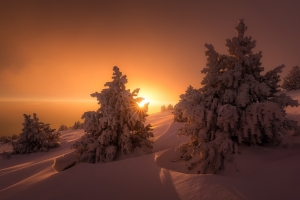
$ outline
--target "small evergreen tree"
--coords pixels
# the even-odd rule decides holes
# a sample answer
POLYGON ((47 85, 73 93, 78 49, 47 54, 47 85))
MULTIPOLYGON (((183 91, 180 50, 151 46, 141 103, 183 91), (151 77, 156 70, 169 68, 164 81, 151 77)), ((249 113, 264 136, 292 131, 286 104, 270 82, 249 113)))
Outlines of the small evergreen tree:
POLYGON ((167 106, 167 110, 173 110, 174 108, 172 104, 170 104, 167 106))
POLYGON ((18 135, 14 134, 13 136, 1 136, 0 139, 0 143, 11 143, 18 138, 18 135))
POLYGON ((284 79, 284 81, 282 85, 282 88, 287 90, 287 91, 300 89, 300 70, 299 66, 294 66, 287 76, 284 79))
POLYGON ((164 105, 162 105, 161 108, 161 112, 163 112, 167 110, 167 107, 164 105))
POLYGON ((11 138, 13 140, 14 140, 18 139, 19 135, 14 134, 11 138))
POLYGON ((81 129, 83 126, 81 122, 80 121, 76 121, 72 127, 72 129, 77 130, 77 129, 81 129))
POLYGON ((1 136, 0 139, 0 143, 7 143, 11 142, 11 137, 9 136, 1 136))
MULTIPOLYGON (((247 28, 241 19, 235 29, 238 35, 232 39, 227 39, 226 46, 228 47, 229 55, 221 55, 217 53, 212 45, 205 45, 208 50, 206 51, 207 63, 202 72, 206 75, 201 83, 203 87, 195 91, 190 88, 191 94, 185 94, 192 97, 186 102, 182 101, 178 103, 181 106, 182 118, 187 118, 187 122, 180 131, 179 135, 185 135, 190 137, 189 141, 179 146, 177 150, 181 152, 181 157, 187 161, 187 168, 196 170, 199 173, 213 173, 225 166, 223 162, 232 160, 232 154, 237 153, 239 144, 256 145, 271 144, 276 145, 283 144, 287 130, 293 129, 297 135, 300 129, 296 121, 288 120, 284 109, 287 105, 294 106, 299 106, 298 102, 283 94, 279 94, 279 85, 280 77, 277 73, 281 72, 284 65, 278 67, 268 72, 264 75, 259 74, 265 69, 261 65, 261 52, 252 54, 252 50, 257 42, 250 37, 243 36, 247 28)), ((182 99, 189 99, 187 96, 182 99)))
POLYGON ((141 154, 150 154, 154 143, 148 139, 153 136, 149 123, 146 127, 144 124, 147 116, 148 104, 145 104, 143 108, 141 108, 137 105, 144 99, 137 96, 140 89, 137 89, 132 92, 126 89, 125 85, 127 81, 126 75, 122 75, 117 66, 113 67, 113 74, 112 81, 105 84, 106 88, 101 91, 101 93, 95 92, 90 96, 97 98, 100 108, 96 111, 85 112, 82 117, 84 120, 83 126, 86 134, 78 141, 73 145, 75 157, 77 158, 78 162, 89 162, 93 163, 98 162, 111 162, 118 156, 133 153, 140 155, 141 154))
POLYGON ((32 119, 30 115, 28 115, 24 114, 25 123, 24 121, 23 126, 22 132, 19 136, 16 142, 13 142, 13 151, 15 154, 19 154, 30 153, 40 151, 47 151, 51 148, 58 147, 59 145, 60 133, 56 132, 55 131, 54 133, 55 129, 51 129, 49 124, 45 124, 41 122, 40 122, 35 113, 34 112, 33 117, 32 119))
MULTIPOLYGON (((59 128, 58 131, 64 131, 69 129, 66 125, 62 124, 59 128)), ((75 123, 76 125, 76 122, 75 123)))

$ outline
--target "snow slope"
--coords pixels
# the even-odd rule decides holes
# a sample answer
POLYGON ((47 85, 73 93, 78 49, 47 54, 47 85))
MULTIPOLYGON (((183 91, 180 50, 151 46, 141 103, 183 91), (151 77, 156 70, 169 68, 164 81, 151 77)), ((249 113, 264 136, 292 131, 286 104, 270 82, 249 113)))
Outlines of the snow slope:
MULTIPOLYGON (((187 171, 183 162, 170 162, 178 159, 173 149, 188 138, 182 137, 177 138, 177 133, 182 124, 173 122, 173 116, 169 111, 150 115, 146 121, 154 127, 154 153, 149 155, 116 161, 104 164, 94 164, 82 163, 64 171, 58 173, 51 167, 55 158, 71 152, 70 145, 83 134, 83 130, 70 130, 62 132, 61 147, 45 152, 41 152, 28 155, 15 155, 9 160, 0 159, 0 199, 144 199, 252 199, 299 199, 300 171, 300 148, 292 148, 288 149, 260 147, 240 147, 241 154, 237 155, 234 162, 229 164, 224 170, 215 175, 207 174, 197 174, 187 171)), ((289 117, 299 120, 299 108, 288 109, 289 117)), ((1 145, 0 151, 11 148, 6 145, 1 145)))

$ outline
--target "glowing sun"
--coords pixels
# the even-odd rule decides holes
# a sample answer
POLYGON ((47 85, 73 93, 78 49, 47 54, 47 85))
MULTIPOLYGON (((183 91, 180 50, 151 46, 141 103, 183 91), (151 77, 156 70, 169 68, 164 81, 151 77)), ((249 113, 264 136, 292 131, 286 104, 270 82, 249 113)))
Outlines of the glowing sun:
POLYGON ((141 108, 144 107, 145 104, 149 103, 149 100, 145 98, 144 97, 144 101, 143 99, 139 104, 138 102, 138 106, 141 108))

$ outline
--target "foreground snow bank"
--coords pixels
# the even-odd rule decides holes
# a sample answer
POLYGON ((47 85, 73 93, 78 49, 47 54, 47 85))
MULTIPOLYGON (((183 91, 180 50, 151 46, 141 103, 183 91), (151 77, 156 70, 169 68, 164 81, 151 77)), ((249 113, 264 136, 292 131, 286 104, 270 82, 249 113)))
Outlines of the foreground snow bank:
POLYGON ((59 172, 67 169, 75 165, 76 163, 77 162, 73 152, 71 152, 69 153, 54 159, 54 163, 52 167, 54 169, 59 172))
MULTIPOLYGON (((61 147, 46 152, 24 155, 15 155, 9 160, 0 160, 0 200, 23 199, 105 199, 109 200, 122 199, 141 199, 145 200, 162 199, 181 199, 185 200, 194 199, 228 199, 232 200, 249 199, 285 199, 294 200, 299 199, 300 171, 300 149, 267 148, 259 147, 240 147, 241 153, 234 158, 236 162, 214 175, 210 174, 190 174, 186 169, 184 162, 172 162, 176 156, 174 149, 180 143, 187 139, 186 137, 177 137, 177 131, 183 124, 173 122, 173 115, 169 113, 157 113, 149 116, 147 120, 154 128, 154 153, 149 155, 126 159, 104 164, 97 164, 81 163, 59 173, 51 167, 54 159, 60 160, 59 158, 71 152, 70 145, 83 134, 83 130, 70 130, 62 132, 61 147)), ((291 109, 291 113, 297 111, 291 109)))

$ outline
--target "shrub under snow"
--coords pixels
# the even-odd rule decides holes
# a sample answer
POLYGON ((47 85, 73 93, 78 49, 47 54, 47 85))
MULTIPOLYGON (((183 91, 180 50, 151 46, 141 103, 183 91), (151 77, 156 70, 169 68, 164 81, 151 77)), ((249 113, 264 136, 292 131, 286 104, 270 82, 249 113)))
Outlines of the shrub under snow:
POLYGON ((59 144, 60 134, 59 132, 55 132, 54 133, 55 129, 51 129, 49 124, 45 124, 41 122, 40 123, 38 118, 37 118, 35 112, 32 119, 30 115, 28 115, 24 114, 25 123, 24 121, 23 126, 22 132, 19 136, 16 142, 13 143, 13 152, 16 154, 22 154, 26 153, 26 154, 34 152, 43 151, 47 151, 51 148, 57 147, 61 144, 59 144))
POLYGON ((180 131, 179 135, 185 135, 190 137, 189 141, 179 146, 177 150, 181 152, 181 158, 187 161, 187 167, 202 173, 213 173, 220 169, 224 166, 224 161, 231 161, 232 155, 238 152, 238 145, 244 143, 248 145, 260 145, 267 144, 276 145, 283 144, 285 135, 287 131, 293 129, 297 135, 300 131, 297 122, 286 119, 286 114, 284 108, 289 105, 292 106, 299 106, 298 102, 283 94, 279 94, 279 85, 280 77, 278 74, 284 66, 280 66, 270 71, 263 75, 261 73, 264 69, 261 65, 260 60, 262 56, 261 52, 253 54, 252 50, 257 42, 250 37, 243 36, 247 28, 241 19, 235 29, 237 32, 237 36, 231 39, 227 39, 226 46, 228 47, 229 55, 222 55, 217 53, 212 45, 205 44, 206 48, 207 63, 202 72, 206 75, 202 82, 203 87, 197 90, 189 87, 185 94, 181 96, 181 100, 175 107, 175 120, 179 120, 187 121, 180 131))
POLYGON ((83 127, 86 133, 83 137, 72 146, 75 150, 74 154, 78 161, 79 162, 89 162, 93 163, 98 162, 111 162, 118 156, 135 152, 137 154, 150 154, 154 143, 148 139, 153 136, 150 125, 144 125, 147 116, 148 104, 145 104, 143 108, 140 108, 137 103, 141 102, 144 98, 137 97, 139 90, 138 88, 132 92, 126 89, 125 85, 127 81, 126 75, 122 75, 117 66, 113 67, 113 74, 112 81, 105 84, 106 88, 101 91, 101 93, 95 92, 90 96, 97 98, 100 108, 96 111, 85 112, 82 117, 84 120, 83 127))
POLYGON ((282 88, 287 90, 287 91, 300 89, 300 67, 298 66, 294 66, 287 76, 284 79, 284 81, 282 85, 282 88))

